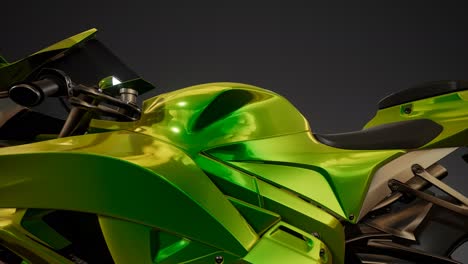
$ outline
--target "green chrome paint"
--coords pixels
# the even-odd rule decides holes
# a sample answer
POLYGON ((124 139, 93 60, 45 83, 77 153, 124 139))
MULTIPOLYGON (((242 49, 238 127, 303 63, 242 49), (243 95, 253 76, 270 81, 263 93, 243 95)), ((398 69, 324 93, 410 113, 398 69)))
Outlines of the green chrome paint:
POLYGON ((105 216, 99 216, 99 223, 105 240, 113 259, 117 263, 132 263, 151 264, 153 263, 152 254, 152 250, 157 250, 150 248, 151 243, 150 242, 152 228, 148 226, 105 216))
POLYGON ((234 168, 227 166, 211 158, 204 155, 198 155, 195 160, 197 164, 210 178, 224 194, 238 199, 256 206, 263 207, 263 203, 261 198, 255 178, 251 176, 234 169, 234 168))
MULTIPOLYGON (((163 244, 165 239, 169 234, 158 232, 155 238, 159 240, 155 244, 162 242, 156 255, 153 263, 194 263, 198 259, 215 253, 220 254, 226 254, 226 252, 221 252, 215 248, 207 245, 195 242, 185 238, 179 238, 167 244, 163 244)), ((240 258, 239 256, 236 256, 236 260, 240 258)), ((214 257, 211 261, 213 262, 214 257)))
POLYGON ((383 124, 401 121, 419 119, 423 118, 432 120, 443 126, 443 130, 438 136, 421 148, 446 147, 468 146, 468 137, 465 137, 466 133, 466 125, 468 122, 468 90, 456 92, 419 100, 379 110, 373 119, 368 122, 364 127, 367 128, 383 124), (410 113, 404 113, 406 108, 412 109, 410 113), (461 134, 460 137, 456 135, 461 134))
POLYGON ((173 232, 193 240, 197 240, 241 256, 251 248, 257 239, 257 235, 228 200, 186 154, 172 146, 148 136, 124 131, 64 138, 8 148, 0 148, 0 164, 5 171, 0 179, 2 190, 0 194, 0 207, 43 208, 83 211, 119 218, 173 232), (192 220, 190 225, 185 224, 188 216, 192 220), (82 163, 79 170, 71 169, 82 163), (29 166, 17 166, 25 163, 29 166), (84 197, 82 190, 87 190, 84 197))
POLYGON ((70 264, 74 263, 57 254, 49 248, 39 243, 32 238, 35 237, 22 227, 21 222, 26 211, 23 209, 12 209, 15 211, 6 215, 1 212, 2 211, 11 209, 0 209, 0 240, 2 244, 11 250, 16 254, 21 257, 29 263, 40 264, 57 263, 70 264))
POLYGON ((162 261, 167 259, 171 256, 179 252, 188 246, 190 242, 188 239, 181 239, 173 244, 159 251, 155 262, 158 263, 162 262, 162 261))
POLYGON ((332 263, 332 257, 329 253, 327 246, 312 235, 284 222, 280 222, 268 231, 260 240, 244 259, 253 263, 295 263, 299 264, 318 263, 332 263), (325 251, 321 257, 320 250, 325 251))
MULTIPOLYGON (((173 144, 183 149, 192 157, 206 149, 223 144, 301 132, 309 129, 307 122, 295 107, 284 98, 272 92, 253 86, 236 83, 213 83, 195 86, 160 95, 150 99, 144 102, 141 120, 135 124, 134 131, 148 135, 173 144), (234 100, 244 97, 243 104, 226 104, 225 101, 234 100)), ((97 127, 98 122, 94 122, 92 126, 97 127)))
POLYGON ((322 241, 328 246, 335 263, 344 263, 345 243, 344 227, 336 218, 322 210, 291 193, 271 185, 260 180, 257 180, 260 192, 264 202, 264 208, 277 213, 281 216, 283 221, 292 225, 310 234, 315 232, 319 234, 322 241))
POLYGON ((288 189, 327 208, 332 212, 337 214, 345 219, 345 215, 339 203, 336 199, 334 193, 326 179, 322 174, 313 170, 291 166, 286 166, 280 165, 249 162, 230 162, 235 166, 252 173, 261 179, 288 189))
POLYGON ((122 123, 95 120, 90 124, 96 131, 126 129, 151 136, 178 146, 188 153, 223 193, 245 202, 279 214, 283 220, 308 232, 319 232, 327 245, 334 245, 331 249, 336 262, 344 263, 344 236, 343 227, 335 217, 296 196, 306 197, 313 202, 329 209, 331 213, 352 222, 356 221, 373 172, 386 161, 404 153, 398 150, 384 151, 358 151, 338 149, 323 145, 316 141, 310 133, 308 124, 300 113, 285 99, 271 92, 247 85, 228 83, 217 83, 191 87, 167 94, 160 95, 145 102, 141 121, 122 123), (204 122, 201 129, 194 129, 202 113, 212 105, 217 104, 215 100, 225 92, 233 89, 247 91, 252 94, 252 100, 240 105, 230 105, 223 116, 202 116, 211 122, 204 122), (254 173, 252 168, 240 168, 232 162, 261 162, 256 166, 274 166, 259 168, 254 173), (298 178, 303 177, 310 187, 295 185, 287 180, 293 177, 298 178), (320 192, 330 193, 325 198, 312 193, 321 186, 320 192), (274 168, 281 168, 281 175, 274 175, 274 168), (290 192, 273 187, 278 185, 287 187, 290 192), (256 177, 267 180, 273 185, 260 181, 256 177), (263 195, 260 190, 259 181, 265 190, 263 195))
POLYGON ((335 263, 344 263, 344 231, 343 227, 337 218, 299 197, 295 193, 281 189, 236 169, 218 162, 211 158, 200 154, 196 161, 199 166, 206 172, 221 191, 227 195, 233 196, 240 200, 263 208, 271 212, 274 212, 281 216, 282 221, 289 223, 309 233, 317 232, 326 245, 328 245, 333 256, 335 263))
POLYGON ((260 235, 270 228, 275 224, 280 221, 281 216, 275 213, 253 205, 244 202, 240 200, 231 197, 228 198, 231 202, 238 210, 241 214, 258 234, 260 235))
MULTIPOLYGON (((242 156, 235 160, 283 162, 296 167, 315 170, 308 174, 321 173, 326 179, 331 190, 338 196, 339 206, 333 194, 317 201, 318 196, 312 194, 313 190, 308 191, 309 198, 329 209, 344 218, 355 221, 373 172, 385 161, 403 152, 398 150, 386 151, 359 151, 338 149, 320 144, 308 133, 309 127, 303 116, 284 98, 274 93, 254 86, 232 83, 213 83, 190 87, 173 92, 157 96, 144 102, 143 113, 140 121, 123 124, 126 129, 145 134, 176 145, 182 149, 198 162, 197 155, 201 152, 217 146, 241 142, 239 146, 224 147, 215 151, 235 156, 242 156), (226 105, 225 100, 241 98, 243 103, 226 105), (261 147, 249 147, 261 138, 268 138, 261 147), (225 114, 220 116, 205 114, 217 111, 225 114), (262 157, 256 157, 258 151, 262 157), (226 150, 233 147, 232 151, 226 150), (196 125, 200 122, 204 125, 196 125)), ((120 129, 122 125, 107 121, 93 121, 91 125, 95 130, 120 129)), ((315 186, 324 186, 323 178, 311 176, 310 185, 315 186)), ((228 156, 218 160, 233 161, 228 156)), ((257 175, 263 175, 261 170, 257 175)))
POLYGON ((304 177, 299 174, 297 168, 307 169, 312 171, 308 180, 308 184, 312 190, 307 194, 313 197, 314 186, 323 186, 325 183, 322 178, 316 176, 321 174, 326 180, 335 195, 320 198, 320 203, 327 208, 336 208, 336 196, 339 200, 342 210, 332 212, 352 222, 356 221, 374 171, 387 161, 401 155, 404 151, 394 150, 375 151, 359 150, 348 150, 338 149, 318 143, 309 132, 295 134, 258 140, 248 141, 216 148, 206 151, 211 155, 220 160, 229 162, 234 166, 240 161, 245 162, 254 162, 274 165, 270 169, 256 172, 266 178, 275 179, 275 183, 288 188, 297 188, 291 191, 303 194, 308 190, 303 188, 299 189, 291 181, 282 179, 278 181, 278 177, 284 176, 288 179, 304 177), (280 175, 265 176, 268 171, 273 172, 276 165, 291 166, 291 171, 287 173, 287 167, 283 167, 280 175), (288 174, 295 175, 290 178, 288 174))

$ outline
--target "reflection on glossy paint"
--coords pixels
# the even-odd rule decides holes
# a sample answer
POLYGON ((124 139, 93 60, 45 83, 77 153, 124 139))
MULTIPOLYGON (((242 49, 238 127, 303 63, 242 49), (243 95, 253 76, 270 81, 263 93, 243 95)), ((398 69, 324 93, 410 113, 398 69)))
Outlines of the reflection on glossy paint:
POLYGON ((173 131, 175 133, 180 133, 180 128, 176 127, 171 127, 171 131, 173 131))
POLYGON ((185 101, 181 101, 176 104, 181 107, 187 106, 187 102, 185 101))
POLYGON ((12 220, 10 219, 5 219, 0 217, 0 227, 5 227, 11 224, 12 222, 12 220))
POLYGON ((159 250, 156 259, 156 263, 158 263, 162 261, 172 255, 173 255, 183 249, 190 244, 190 240, 184 238, 161 250, 159 250))
POLYGON ((57 145, 72 146, 74 144, 73 139, 67 139, 69 140, 64 140, 58 143, 57 144, 57 145))
POLYGON ((14 214, 16 212, 16 208, 0 208, 0 217, 10 216, 14 214))
POLYGON ((16 213, 16 208, 0 208, 0 227, 4 227, 10 225, 12 222, 12 215, 16 213))

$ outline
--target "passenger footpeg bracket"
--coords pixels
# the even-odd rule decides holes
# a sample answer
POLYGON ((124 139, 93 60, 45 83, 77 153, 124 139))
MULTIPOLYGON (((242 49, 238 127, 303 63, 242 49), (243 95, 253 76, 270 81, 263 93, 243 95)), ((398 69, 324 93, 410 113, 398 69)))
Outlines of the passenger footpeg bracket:
POLYGON ((390 189, 392 189, 392 191, 410 194, 439 206, 443 207, 447 209, 463 215, 468 216, 468 199, 462 194, 452 188, 429 173, 421 166, 416 164, 411 167, 414 175, 419 177, 430 183, 453 198, 462 204, 456 204, 442 199, 424 192, 417 190, 406 184, 394 179, 389 180, 388 184, 390 189))

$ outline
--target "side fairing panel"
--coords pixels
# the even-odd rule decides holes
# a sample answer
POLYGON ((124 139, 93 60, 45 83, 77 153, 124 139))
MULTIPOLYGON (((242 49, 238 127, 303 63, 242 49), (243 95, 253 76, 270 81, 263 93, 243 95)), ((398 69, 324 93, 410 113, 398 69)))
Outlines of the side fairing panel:
POLYGON ((148 136, 129 132, 113 132, 58 139, 14 147, 0 149, 0 165, 2 169, 0 180, 0 207, 25 208, 44 208, 70 210, 94 213, 106 216, 120 218, 157 228, 208 244, 239 255, 245 254, 253 245, 257 239, 256 234, 233 206, 208 178, 186 154, 175 147, 148 136))
POLYGON ((359 213, 373 174, 382 164, 400 155, 405 152, 398 150, 372 151, 366 150, 344 150, 331 147, 318 143, 309 132, 238 143, 211 149, 205 152, 213 157, 228 163, 232 166, 254 175, 258 178, 287 189, 299 195, 315 202, 328 209, 333 214, 353 222, 357 221, 359 213))

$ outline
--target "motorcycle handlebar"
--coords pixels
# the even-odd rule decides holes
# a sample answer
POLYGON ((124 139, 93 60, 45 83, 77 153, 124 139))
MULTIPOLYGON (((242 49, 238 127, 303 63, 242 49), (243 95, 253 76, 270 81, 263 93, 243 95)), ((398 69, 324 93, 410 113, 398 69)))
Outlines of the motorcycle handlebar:
POLYGON ((20 105, 30 107, 35 106, 39 104, 48 96, 52 96, 57 93, 61 89, 59 84, 56 80, 50 79, 43 79, 38 81, 27 83, 23 83, 12 86, 9 90, 9 97, 15 102, 20 105))
POLYGON ((39 78, 34 81, 26 82, 17 84, 11 87, 8 92, 11 99, 18 104, 28 107, 32 107, 40 104, 46 97, 53 96, 57 96, 66 95, 68 87, 71 82, 68 77, 62 72, 58 70, 54 69, 43 69, 40 73, 39 78))

